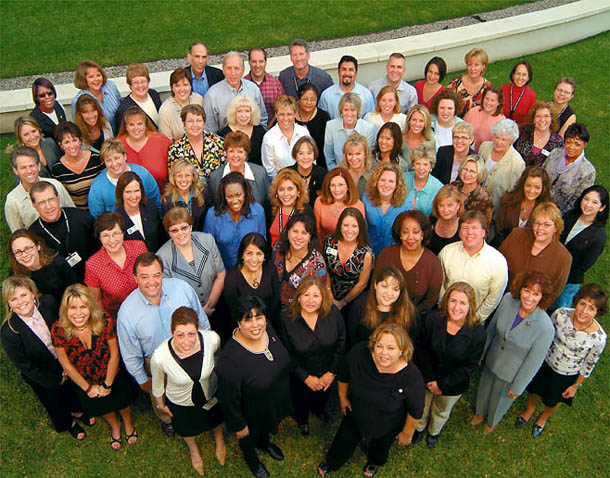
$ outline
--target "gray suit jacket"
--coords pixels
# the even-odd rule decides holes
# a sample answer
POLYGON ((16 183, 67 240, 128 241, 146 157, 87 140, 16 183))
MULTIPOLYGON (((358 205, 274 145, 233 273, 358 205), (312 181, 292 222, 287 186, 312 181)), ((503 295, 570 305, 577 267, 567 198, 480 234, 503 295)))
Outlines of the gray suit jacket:
POLYGON ((514 394, 521 395, 540 367, 551 345, 554 335, 554 327, 546 312, 538 308, 513 329, 511 327, 519 310, 520 302, 507 293, 503 298, 487 330, 487 337, 483 355, 486 364, 495 375, 502 380, 511 384, 510 388, 514 394))
MULTIPOLYGON (((249 167, 254 177, 254 180, 250 179, 248 181, 251 187, 255 201, 262 205, 265 210, 269 201, 268 194, 269 184, 266 170, 262 166, 250 163, 245 163, 247 169, 249 167)), ((215 204, 215 199, 217 195, 218 186, 222 178, 223 178, 226 165, 216 168, 209 176, 207 181, 206 196, 205 198, 206 204, 211 205, 215 204)))
POLYGON ((219 251, 213 236, 207 233, 192 231, 191 236, 195 264, 193 268, 178 250, 171 239, 164 244, 157 252, 163 263, 163 276, 169 278, 179 278, 190 284, 197 294, 200 302, 205 305, 217 274, 224 272, 225 268, 219 251))

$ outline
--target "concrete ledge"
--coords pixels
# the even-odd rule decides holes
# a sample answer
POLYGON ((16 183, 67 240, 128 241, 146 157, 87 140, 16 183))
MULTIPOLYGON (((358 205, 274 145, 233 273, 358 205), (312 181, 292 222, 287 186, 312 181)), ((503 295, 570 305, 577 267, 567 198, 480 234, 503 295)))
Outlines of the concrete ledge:
MULTIPOLYGON (((492 62, 540 52, 578 41, 610 30, 610 2, 606 0, 582 0, 577 2, 549 9, 463 27, 373 43, 311 52, 311 63, 329 72, 336 82, 338 60, 347 53, 359 59, 359 82, 365 84, 385 75, 385 63, 391 52, 402 52, 407 58, 407 69, 406 80, 413 80, 422 77, 425 64, 433 56, 442 56, 447 63, 449 72, 464 69, 463 55, 474 46, 486 48, 492 62)), ((0 132, 4 133, 13 131, 13 122, 19 116, 29 113, 33 107, 30 88, 0 92, 0 132)), ((169 72, 151 73, 151 86, 165 97, 169 94, 169 72)), ((267 71, 276 76, 283 69, 291 65, 288 55, 268 59, 267 71)), ((72 84, 56 85, 59 101, 68 107, 77 90, 72 84)), ((130 92, 124 78, 113 78, 123 97, 130 92)))

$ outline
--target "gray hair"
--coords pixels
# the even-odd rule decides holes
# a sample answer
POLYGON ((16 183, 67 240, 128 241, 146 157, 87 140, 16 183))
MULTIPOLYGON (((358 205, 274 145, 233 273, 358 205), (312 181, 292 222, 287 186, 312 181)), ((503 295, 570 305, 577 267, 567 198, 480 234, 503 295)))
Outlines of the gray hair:
POLYGON ((519 136, 519 130, 518 126, 516 122, 510 119, 505 119, 500 121, 493 125, 490 129, 491 134, 495 137, 506 135, 511 139, 511 143, 515 142, 519 136))
POLYGON ((430 164, 431 169, 434 168, 436 161, 436 157, 435 148, 430 146, 424 143, 412 151, 410 160, 412 165, 414 165, 415 161, 422 158, 427 160, 430 164))
POLYGON ((299 46, 304 48, 307 54, 308 53, 310 52, 309 47, 306 41, 302 39, 295 39, 290 43, 289 48, 290 53, 292 52, 292 48, 295 46, 299 46))
POLYGON ((226 62, 229 58, 233 57, 237 57, 240 59, 241 65, 243 68, 244 66, 244 59, 240 53, 236 51, 230 51, 224 56, 223 61, 223 68, 226 64, 226 62))
POLYGON ((228 124, 236 124, 236 114, 237 110, 241 107, 249 107, 250 109, 251 118, 250 122, 253 126, 260 124, 261 114, 260 107, 256 104, 252 98, 246 95, 241 94, 234 97, 229 104, 227 110, 227 116, 228 124))
POLYGON ((469 138, 473 138, 474 134, 474 129, 473 125, 465 121, 459 121, 461 122, 456 122, 452 130, 452 135, 456 133, 462 132, 468 134, 469 138))

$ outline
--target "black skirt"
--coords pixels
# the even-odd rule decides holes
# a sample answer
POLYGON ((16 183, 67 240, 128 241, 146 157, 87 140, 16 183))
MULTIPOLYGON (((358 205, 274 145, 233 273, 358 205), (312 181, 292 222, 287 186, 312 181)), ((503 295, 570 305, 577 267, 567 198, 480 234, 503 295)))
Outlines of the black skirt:
POLYGON ((79 387, 75 387, 84 412, 88 415, 94 417, 98 417, 109 413, 118 411, 128 407, 138 396, 138 390, 134 385, 133 381, 130 380, 123 369, 119 369, 112 386, 111 393, 104 397, 91 398, 79 387))
POLYGON ((178 405, 166 399, 167 405, 173 415, 172 424, 176 433, 183 437, 189 437, 196 436, 205 431, 208 431, 220 425, 223 421, 221 409, 218 403, 209 410, 194 406, 184 406, 178 405))
POLYGON ((554 371, 545 361, 535 376, 527 387, 528 392, 541 396, 543 404, 548 407, 552 407, 561 402, 569 406, 572 405, 573 398, 565 398, 561 395, 568 387, 574 384, 579 374, 571 375, 561 375, 554 371))

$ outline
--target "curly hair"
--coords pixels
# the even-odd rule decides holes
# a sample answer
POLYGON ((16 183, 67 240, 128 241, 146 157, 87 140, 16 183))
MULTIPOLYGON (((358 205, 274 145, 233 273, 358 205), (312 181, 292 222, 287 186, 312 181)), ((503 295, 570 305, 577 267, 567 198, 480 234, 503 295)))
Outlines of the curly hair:
POLYGON ((426 246, 428 244, 432 231, 432 227, 429 218, 422 212, 418 210, 402 211, 396 218, 392 226, 392 237, 396 245, 402 245, 401 234, 403 224, 406 219, 412 219, 418 223, 423 236, 422 245, 426 246))
POLYGON ((174 162, 170 168, 168 178, 168 182, 165 187, 161 200, 168 198, 174 205, 180 198, 178 186, 176 186, 175 175, 187 169, 187 168, 191 170, 192 180, 191 188, 190 189, 197 203, 201 208, 204 204, 204 199, 203 194, 204 186, 200 179, 193 163, 185 159, 179 159, 174 162))
POLYGON ((542 297, 538 305, 541 310, 546 310, 551 304, 553 300, 552 289, 552 285, 551 281, 547 275, 541 272, 535 271, 525 271, 516 275, 513 279, 510 285, 510 295, 516 300, 520 301, 520 294, 522 289, 526 287, 530 287, 537 284, 541 288, 542 297))
POLYGON ((308 188, 300 175, 293 169, 286 168, 279 171, 269 187, 269 197, 272 209, 272 214, 274 217, 281 205, 277 192, 280 185, 286 181, 292 182, 296 187, 298 191, 295 206, 298 213, 303 213, 307 204, 309 203, 309 193, 308 188))
POLYGON ((244 200, 240 214, 246 217, 250 214, 250 204, 255 202, 249 182, 245 178, 241 173, 235 172, 231 172, 222 178, 219 184, 216 196, 215 211, 215 216, 222 216, 228 209, 228 204, 225 195, 225 190, 228 185, 235 184, 241 185, 244 192, 244 200))
POLYGON ((393 172, 396 176, 396 187, 392 195, 390 203, 393 207, 398 207, 405 203, 405 200, 408 193, 406 185, 398 166, 392 163, 381 163, 372 172, 367 185, 367 197, 374 206, 379 206, 381 203, 381 198, 378 189, 378 183, 382 174, 386 171, 393 172))
POLYGON ((542 186, 542 190, 539 196, 536 200, 536 205, 545 202, 552 201, 550 190, 550 180, 547 172, 543 167, 534 165, 526 167, 514 188, 510 192, 506 193, 507 197, 507 206, 512 207, 521 204, 521 202, 525 200, 525 191, 524 193, 525 184, 528 178, 541 178, 542 186))
POLYGON ((463 102, 461 98, 453 91, 448 89, 444 89, 438 94, 434 98, 430 106, 430 112, 435 115, 439 114, 438 113, 438 108, 440 101, 445 100, 449 100, 453 101, 455 107, 455 111, 454 115, 457 115, 463 108, 463 102))
POLYGON ((529 123, 533 124, 535 117, 537 111, 544 109, 548 109, 551 116, 551 120, 550 131, 558 131, 558 112, 556 112, 553 106, 552 102, 536 101, 530 109, 528 117, 529 119, 529 123))
POLYGON ((74 284, 67 287, 64 292, 59 311, 59 323, 64 331, 66 338, 77 337, 76 329, 69 319, 67 313, 71 301, 79 299, 86 304, 89 309, 90 315, 87 322, 95 335, 100 335, 104 327, 105 322, 104 317, 105 314, 98 302, 91 294, 87 286, 80 284, 74 284))

